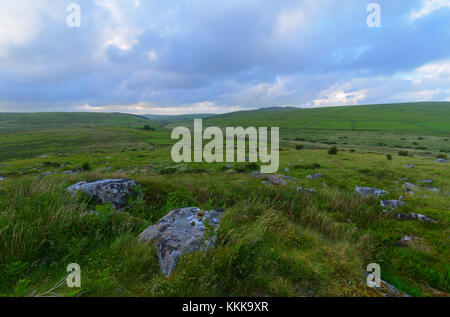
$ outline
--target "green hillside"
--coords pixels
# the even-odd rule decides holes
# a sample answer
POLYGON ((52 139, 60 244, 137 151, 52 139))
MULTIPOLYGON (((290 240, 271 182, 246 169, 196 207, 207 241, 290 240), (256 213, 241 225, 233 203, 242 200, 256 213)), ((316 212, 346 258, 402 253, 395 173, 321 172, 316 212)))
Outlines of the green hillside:
POLYGON ((157 124, 150 122, 147 118, 128 114, 112 113, 0 113, 0 132, 13 131, 34 130, 38 130, 56 128, 74 128, 96 126, 121 126, 125 127, 140 126, 147 124, 155 126, 157 124))
POLYGON ((196 119, 202 119, 214 116, 214 114, 196 114, 176 115, 155 115, 149 114, 143 116, 153 121, 159 122, 165 124, 171 123, 174 122, 186 121, 196 119))
POLYGON ((411 103, 338 107, 276 111, 267 112, 263 110, 243 111, 211 117, 205 120, 206 125, 231 126, 277 126, 284 129, 331 130, 376 131, 417 131, 434 134, 450 134, 450 102, 427 102, 425 103, 411 103))

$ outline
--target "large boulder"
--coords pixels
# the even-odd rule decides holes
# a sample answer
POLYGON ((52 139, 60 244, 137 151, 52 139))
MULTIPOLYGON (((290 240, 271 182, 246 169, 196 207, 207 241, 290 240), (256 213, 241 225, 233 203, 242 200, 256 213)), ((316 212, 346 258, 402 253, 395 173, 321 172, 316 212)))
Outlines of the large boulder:
POLYGON ((367 187, 357 187, 359 186, 355 187, 355 192, 364 196, 381 196, 389 194, 387 193, 389 192, 379 189, 378 189, 367 187))
POLYGON ((207 250, 214 246, 216 240, 218 227, 224 210, 217 210, 203 211, 195 207, 183 208, 170 211, 168 215, 164 217, 156 224, 145 229, 138 237, 138 242, 151 242, 157 240, 156 249, 159 261, 161 271, 164 276, 169 276, 174 270, 180 255, 193 252, 207 250))
POLYGON ((73 185, 67 188, 70 193, 74 194, 79 191, 86 193, 89 197, 93 198, 102 203, 111 203, 115 208, 119 209, 126 206, 129 197, 136 193, 135 188, 140 186, 136 181, 129 179, 106 179, 90 182, 81 182, 73 185))

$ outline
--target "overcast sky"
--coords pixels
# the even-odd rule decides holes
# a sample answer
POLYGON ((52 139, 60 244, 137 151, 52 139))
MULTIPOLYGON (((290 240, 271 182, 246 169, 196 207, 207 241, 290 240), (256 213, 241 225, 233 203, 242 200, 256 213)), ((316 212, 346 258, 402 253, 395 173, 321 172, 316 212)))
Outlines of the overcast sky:
POLYGON ((450 0, 377 0, 381 8, 381 27, 370 28, 367 24, 367 5, 375 1, 355 0, 338 1, 334 0, 127 0, 0 0, 0 111, 116 111, 140 114, 218 113, 271 106, 315 107, 415 101, 450 101, 450 0), (72 2, 79 4, 81 11, 81 27, 67 27, 67 6, 72 2))

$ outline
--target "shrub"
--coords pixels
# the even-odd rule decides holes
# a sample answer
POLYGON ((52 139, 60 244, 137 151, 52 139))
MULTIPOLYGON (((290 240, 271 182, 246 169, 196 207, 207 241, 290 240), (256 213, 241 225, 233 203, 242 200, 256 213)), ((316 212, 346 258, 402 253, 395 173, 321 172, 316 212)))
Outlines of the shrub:
POLYGON ((435 157, 438 159, 446 159, 447 157, 447 155, 443 154, 439 154, 435 157))
POLYGON ((297 141, 305 141, 305 139, 304 138, 300 138, 298 137, 294 140, 297 141))
POLYGON ((393 159, 391 154, 388 154, 387 156, 387 160, 391 160, 390 161, 393 159))
POLYGON ((335 145, 334 147, 330 148, 328 152, 328 154, 332 155, 336 155, 338 153, 338 149, 335 145))
POLYGON ((296 147, 296 150, 301 150, 305 147, 302 145, 296 145, 295 149, 296 147))
POLYGON ((90 171, 91 169, 90 164, 87 162, 82 165, 82 169, 85 171, 90 171))
POLYGON ((399 151, 398 155, 401 156, 408 156, 409 152, 408 154, 408 151, 399 151))
POLYGON ((144 125, 143 129, 146 130, 150 130, 151 129, 149 125, 147 124, 145 125, 144 125))
POLYGON ((260 168, 258 164, 254 162, 252 162, 247 164, 246 165, 246 170, 255 171, 255 170, 259 170, 260 168))

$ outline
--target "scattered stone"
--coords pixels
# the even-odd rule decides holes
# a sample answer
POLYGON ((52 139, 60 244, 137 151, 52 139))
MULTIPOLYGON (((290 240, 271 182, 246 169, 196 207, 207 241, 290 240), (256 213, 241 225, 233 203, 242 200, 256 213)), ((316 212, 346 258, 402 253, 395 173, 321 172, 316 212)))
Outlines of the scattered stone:
POLYGON ((419 181, 422 183, 432 183, 433 181, 433 179, 424 179, 419 181))
POLYGON ((307 176, 307 179, 315 179, 320 178, 322 177, 322 173, 319 173, 315 174, 311 174, 307 176))
POLYGON ((405 220, 415 220, 417 219, 413 216, 408 214, 401 213, 398 213, 397 215, 397 219, 400 220, 404 221, 405 220))
POLYGON ((105 170, 112 170, 113 168, 111 165, 110 167, 106 167, 105 170))
POLYGON ((435 193, 439 193, 440 191, 440 189, 438 188, 427 188, 427 190, 435 193))
POLYGON ((105 159, 113 159, 115 157, 111 156, 107 156, 109 157, 105 157, 105 159))
POLYGON ((414 243, 414 241, 418 239, 418 237, 410 235, 406 235, 396 242, 396 245, 400 247, 404 247, 406 248, 410 246, 410 245, 414 243))
POLYGON ((418 220, 421 222, 426 222, 437 223, 437 221, 429 217, 422 214, 417 214, 413 213, 412 215, 418 220))
POLYGON ((62 168, 66 167, 66 164, 62 163, 60 166, 60 168, 62 168))
POLYGON ((78 171, 70 170, 66 170, 68 171, 63 171, 61 174, 67 175, 72 174, 79 174, 79 173, 78 171))
POLYGON ((388 209, 394 210, 398 208, 398 207, 406 204, 406 203, 400 200, 381 200, 380 203, 381 207, 385 209, 383 210, 386 211, 388 209))
POLYGON ((414 184, 410 183, 406 183, 401 186, 406 189, 410 188, 408 189, 414 189, 418 187, 414 184))
POLYGON ((409 179, 409 177, 404 177, 399 180, 402 181, 402 182, 409 179))
POLYGON ((155 147, 151 146, 147 149, 150 151, 155 151, 156 150, 155 147))
POLYGON ((407 164, 402 167, 406 168, 414 168, 414 165, 412 164, 407 164))
POLYGON ((387 297, 410 297, 410 296, 402 291, 399 290, 390 284, 382 280, 380 280, 380 284, 379 282, 380 287, 377 287, 374 282, 374 287, 369 289, 374 292, 376 296, 387 297))
POLYGON ((367 196, 380 196, 387 195, 388 193, 388 192, 384 190, 367 187, 357 187, 359 186, 355 187, 355 192, 362 195, 367 196))
POLYGON ((313 189, 306 188, 300 187, 298 187, 297 190, 297 192, 307 192, 314 193, 317 192, 313 189))
POLYGON ((412 189, 408 188, 406 188, 406 191, 409 195, 414 196, 415 194, 415 193, 412 189))
POLYGON ((198 251, 206 251, 214 246, 217 236, 217 232, 220 222, 221 217, 225 210, 218 210, 202 211, 198 208, 194 207, 172 210, 155 225, 147 228, 139 235, 138 242, 151 242, 157 240, 156 249, 162 274, 167 277, 173 272, 180 256, 181 255, 198 251))
POLYGON ((39 156, 39 158, 48 158, 51 156, 47 155, 43 155, 39 156))
POLYGON ((102 203, 106 203, 107 202, 112 203, 113 206, 118 209, 126 206, 129 197, 135 193, 135 187, 140 185, 135 181, 130 179, 106 179, 102 180, 86 183, 88 182, 81 182, 73 185, 67 188, 67 191, 74 194, 78 191, 81 191, 85 193, 89 196, 97 200, 102 203))
POLYGON ((441 158, 439 159, 438 159, 434 162, 441 163, 447 163, 447 161, 445 159, 441 158))
POLYGON ((405 195, 401 195, 399 198, 399 200, 403 201, 406 197, 405 195))
POLYGON ((267 177, 267 181, 263 181, 264 184, 269 185, 285 185, 286 183, 282 178, 277 175, 268 175, 267 177))
POLYGON ((47 172, 43 174, 42 173, 41 177, 45 177, 57 174, 54 172, 47 172))
POLYGON ((290 170, 289 168, 285 168, 284 170, 287 174, 288 172, 289 174, 290 170))

